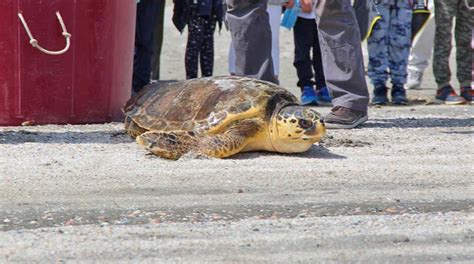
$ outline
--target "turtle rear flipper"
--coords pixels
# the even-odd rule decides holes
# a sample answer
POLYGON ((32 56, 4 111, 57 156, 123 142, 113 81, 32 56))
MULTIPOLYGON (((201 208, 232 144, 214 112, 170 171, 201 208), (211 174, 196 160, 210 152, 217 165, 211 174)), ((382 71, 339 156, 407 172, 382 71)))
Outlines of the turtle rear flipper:
POLYGON ((184 154, 190 151, 196 144, 196 138, 192 132, 182 131, 173 131, 167 132, 151 131, 142 134, 136 137, 137 143, 154 154, 161 157, 169 159, 177 160, 184 154))

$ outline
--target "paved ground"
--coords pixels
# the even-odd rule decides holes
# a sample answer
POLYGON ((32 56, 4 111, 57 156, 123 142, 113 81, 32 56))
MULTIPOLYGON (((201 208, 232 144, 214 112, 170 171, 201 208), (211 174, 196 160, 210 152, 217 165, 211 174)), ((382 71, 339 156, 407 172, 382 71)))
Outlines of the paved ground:
MULTIPOLYGON (((416 100, 406 107, 370 108, 370 122, 359 129, 340 131, 330 130, 324 141, 306 153, 298 155, 281 155, 270 153, 249 153, 222 160, 184 158, 178 161, 167 161, 148 155, 123 133, 123 127, 120 123, 74 126, 0 127, 0 263, 21 262, 160 262, 305 263, 328 262, 474 262, 474 174, 473 160, 474 106, 448 106, 426 105, 432 96, 434 86, 432 74, 428 71, 424 90, 410 91, 410 97, 416 100)), ((184 76, 182 58, 185 36, 181 36, 167 23, 163 63, 163 80, 180 79, 184 76)), ((291 35, 282 29, 282 85, 296 93, 294 71, 291 62, 291 35)), ((225 57, 228 33, 224 31, 217 37, 217 75, 225 74, 225 57)), ((330 108, 320 108, 325 114, 330 108)))

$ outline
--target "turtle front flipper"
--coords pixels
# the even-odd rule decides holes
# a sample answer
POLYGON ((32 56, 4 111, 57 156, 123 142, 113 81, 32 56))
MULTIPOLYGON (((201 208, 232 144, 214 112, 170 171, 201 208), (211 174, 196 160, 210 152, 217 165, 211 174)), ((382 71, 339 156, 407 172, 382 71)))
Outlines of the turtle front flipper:
POLYGON ((261 122, 257 119, 247 119, 249 120, 238 121, 236 122, 221 133, 217 134, 210 134, 203 136, 197 138, 198 142, 198 150, 202 153, 211 157, 224 158, 235 154, 243 150, 254 136, 261 130, 262 126, 261 122))
POLYGON ((174 160, 179 159, 182 155, 191 151, 195 151, 198 153, 213 157, 222 158, 236 154, 246 147, 247 143, 260 131, 262 126, 261 121, 254 119, 239 121, 235 122, 225 130, 218 134, 212 134, 196 135, 192 132, 182 131, 171 131, 167 132, 151 131, 139 135, 136 139, 139 145, 150 151, 154 154, 161 157, 174 160))
POLYGON ((151 131, 142 134, 136 137, 137 143, 154 154, 161 157, 169 159, 177 160, 184 154, 188 152, 192 149, 196 147, 196 139, 194 133, 185 131, 175 131, 167 132, 151 131))

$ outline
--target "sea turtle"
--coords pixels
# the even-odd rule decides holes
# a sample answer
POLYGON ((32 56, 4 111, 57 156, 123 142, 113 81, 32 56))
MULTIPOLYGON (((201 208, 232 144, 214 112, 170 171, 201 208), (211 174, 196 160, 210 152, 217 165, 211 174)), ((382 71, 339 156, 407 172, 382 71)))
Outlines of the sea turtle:
POLYGON ((187 80, 163 85, 153 84, 146 87, 135 97, 129 100, 123 109, 125 116, 125 129, 144 148, 161 157, 171 159, 177 159, 186 153, 191 151, 213 157, 224 158, 240 152, 264 150, 286 153, 294 153, 306 151, 325 134, 325 127, 320 115, 313 109, 299 105, 296 97, 284 89, 272 83, 244 77, 212 77, 187 80))

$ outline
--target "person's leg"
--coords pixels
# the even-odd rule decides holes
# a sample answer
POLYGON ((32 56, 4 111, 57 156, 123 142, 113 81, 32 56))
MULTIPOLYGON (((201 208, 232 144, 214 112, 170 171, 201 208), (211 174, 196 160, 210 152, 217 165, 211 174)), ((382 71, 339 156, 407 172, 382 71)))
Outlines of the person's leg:
POLYGON ((452 34, 453 18, 457 12, 458 2, 463 2, 456 0, 435 0, 435 22, 436 24, 433 63, 433 71, 436 83, 437 83, 438 87, 435 98, 435 103, 446 104, 463 104, 466 100, 462 97, 458 96, 450 84, 451 74, 449 63, 449 57, 451 52, 452 44, 451 45, 452 34))
POLYGON ((194 15, 188 23, 188 37, 186 49, 185 54, 185 61, 186 79, 192 79, 198 77, 198 66, 199 54, 202 44, 203 39, 202 24, 201 18, 197 15, 194 15))
POLYGON ((313 86, 312 77, 313 79, 312 62, 310 57, 311 43, 311 35, 314 33, 309 30, 310 25, 314 24, 313 20, 298 17, 293 30, 294 43, 295 47, 294 52, 294 60, 293 64, 296 70, 298 79, 297 86, 302 90, 306 86, 313 86))
POLYGON ((150 82, 151 62, 151 58, 153 54, 153 33, 158 5, 155 0, 144 0, 137 4, 136 32, 135 37, 135 47, 133 71, 132 86, 132 91, 136 93, 137 92, 150 82))
POLYGON ((327 106, 332 106, 331 98, 329 94, 329 91, 326 85, 323 69, 322 58, 318 34, 317 24, 313 22, 308 24, 308 31, 313 33, 308 33, 307 39, 308 37, 311 41, 312 53, 312 60, 311 58, 314 74, 314 78, 316 86, 316 96, 318 100, 318 105, 327 106))
POLYGON ((318 0, 316 7, 318 30, 322 54, 323 68, 326 79, 326 83, 333 99, 333 105, 335 106, 330 114, 326 116, 326 124, 328 128, 352 128, 359 125, 367 120, 368 93, 367 86, 365 79, 363 59, 360 40, 360 33, 353 9, 350 0, 318 0))
POLYGON ((272 39, 272 53, 271 51, 275 78, 278 80, 279 70, 279 58, 280 52, 279 39, 280 23, 281 19, 282 7, 278 5, 273 5, 269 4, 267 7, 267 11, 269 15, 269 20, 271 29, 272 39))
POLYGON ((388 78, 387 70, 389 65, 388 60, 389 27, 391 19, 389 4, 379 4, 378 7, 381 17, 373 27, 372 33, 367 40, 368 46, 369 61, 368 66, 368 75, 374 87, 374 96, 372 100, 372 104, 381 105, 388 103, 386 82, 388 78))
POLYGON ((311 42, 312 50, 312 64, 314 72, 315 79, 315 83, 317 87, 317 89, 322 89, 320 88, 326 87, 326 83, 324 75, 323 65, 322 60, 321 49, 319 41, 317 25, 316 23, 309 23, 308 26, 308 32, 312 32, 311 33, 307 33, 309 38, 311 42))
POLYGON ((201 17, 203 25, 203 39, 200 51, 200 63, 202 75, 204 77, 213 76, 214 54, 214 34, 216 25, 216 21, 211 17, 201 17))
POLYGON ((164 15, 165 5, 165 0, 158 0, 158 8, 157 15, 154 32, 154 53, 152 57, 151 67, 152 75, 153 80, 160 80, 160 58, 163 40, 164 15))
POLYGON ((271 34, 268 14, 266 10, 267 0, 227 0, 227 19, 236 54, 236 75, 242 76, 246 76, 276 83, 272 62, 271 53, 271 34))
POLYGON ((233 43, 234 42, 231 42, 229 47, 228 58, 228 66, 229 74, 231 75, 235 75, 235 49, 233 43))
POLYGON ((474 17, 471 11, 467 7, 463 1, 459 1, 458 11, 456 15, 456 23, 455 32, 456 50, 457 72, 457 77, 460 84, 461 90, 460 92, 462 97, 468 102, 472 102, 472 90, 471 86, 472 78, 472 51, 470 45, 472 37, 472 30, 474 26, 474 17))
POLYGON ((408 2, 397 2, 397 9, 393 8, 390 12, 390 23, 388 31, 388 60, 390 72, 390 77, 392 81, 392 103, 400 105, 408 102, 405 92, 405 84, 407 81, 407 74, 408 56, 410 55, 411 37, 411 29, 412 9, 408 2))
POLYGON ((435 33, 434 49, 433 64, 433 71, 436 83, 438 84, 438 88, 448 86, 451 78, 451 73, 449 65, 449 58, 451 51, 451 44, 452 34, 451 36, 453 18, 454 14, 453 5, 456 0, 435 0, 435 22, 436 26, 435 33))
POLYGON ((315 26, 314 20, 298 17, 293 29, 294 43, 295 47, 294 60, 293 64, 295 68, 297 73, 298 81, 297 86, 300 87, 302 93, 301 98, 302 104, 316 104, 317 100, 313 86, 312 77, 313 79, 312 62, 310 56, 310 51, 312 44, 312 40, 314 32, 310 30, 311 26, 315 26))
POLYGON ((429 18, 425 25, 422 29, 415 37, 412 43, 408 62, 407 71, 408 74, 406 87, 409 89, 415 89, 420 88, 422 81, 424 72, 430 63, 428 62, 432 55, 434 42, 435 31, 434 8, 434 4, 432 0, 428 1, 428 8, 431 13, 429 18))

